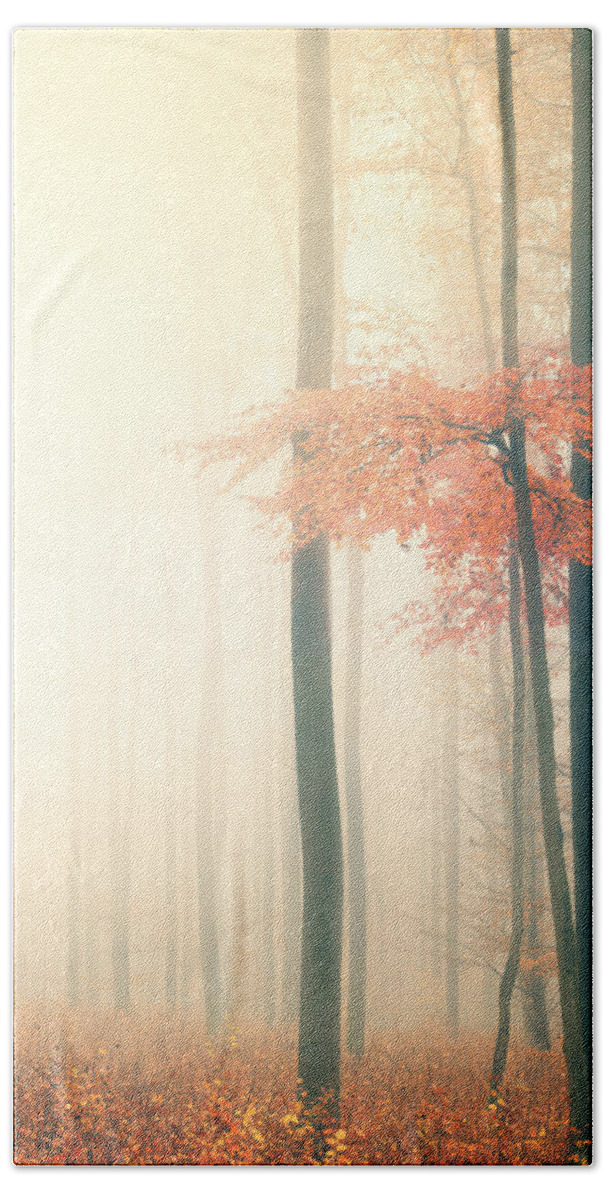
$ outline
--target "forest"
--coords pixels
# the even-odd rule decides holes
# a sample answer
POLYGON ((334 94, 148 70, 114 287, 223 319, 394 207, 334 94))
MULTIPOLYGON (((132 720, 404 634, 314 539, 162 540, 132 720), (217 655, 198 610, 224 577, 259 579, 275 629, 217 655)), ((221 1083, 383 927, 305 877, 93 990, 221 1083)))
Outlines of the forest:
POLYGON ((20 1164, 588 1165, 592 1156, 592 705, 591 685, 592 33, 586 29, 299 29, 237 30, 20 30, 15 39, 15 532, 15 1163, 20 1164))

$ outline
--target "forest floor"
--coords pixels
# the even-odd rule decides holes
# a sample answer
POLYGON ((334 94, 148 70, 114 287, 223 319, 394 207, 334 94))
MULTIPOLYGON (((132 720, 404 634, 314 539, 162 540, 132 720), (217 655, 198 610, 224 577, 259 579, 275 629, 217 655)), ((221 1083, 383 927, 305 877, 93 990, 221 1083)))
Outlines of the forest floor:
MULTIPOLYGON (((100 1014, 83 1017, 17 1013, 15 1088, 15 1163, 20 1164, 243 1164, 314 1164, 315 1154, 312 1132, 295 1100, 295 1036, 282 1031, 233 1032, 216 1045, 209 1043, 191 1015, 177 1016, 169 1022, 156 1009, 156 1015, 100 1014)), ((491 1039, 466 1035, 454 1043, 429 1030, 413 1035, 373 1036, 362 1060, 344 1059, 340 1126, 327 1129, 321 1161, 327 1165, 460 1164, 565 1164, 568 1160, 566 1077, 561 1051, 537 1052, 513 1045, 501 1104, 487 1108, 488 1076, 493 1049, 491 1039)))

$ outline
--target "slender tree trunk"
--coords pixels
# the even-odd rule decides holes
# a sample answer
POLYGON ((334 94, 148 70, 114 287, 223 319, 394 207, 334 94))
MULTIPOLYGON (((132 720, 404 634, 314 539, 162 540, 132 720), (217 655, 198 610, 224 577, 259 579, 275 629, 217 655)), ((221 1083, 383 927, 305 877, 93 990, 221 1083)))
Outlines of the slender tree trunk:
POLYGON ((218 556, 216 547, 217 527, 213 527, 210 507, 201 488, 201 540, 203 556, 202 582, 203 604, 203 663, 199 720, 197 787, 195 823, 196 837, 199 945, 207 1033, 213 1037, 221 1027, 224 1016, 224 989, 221 970, 219 924, 217 901, 218 891, 217 857, 225 854, 226 823, 225 810, 225 752, 222 722, 223 677, 220 581, 218 556))
MULTIPOLYGON (((510 806, 513 837, 513 853, 524 854, 524 834, 522 808, 523 739, 524 735, 523 709, 525 685, 521 636, 521 618, 519 561, 515 552, 509 563, 509 627, 514 687, 521 688, 521 693, 513 696, 514 721, 512 730, 511 783, 509 788, 507 740, 508 718, 502 721, 499 715, 504 695, 500 696, 501 684, 500 662, 496 645, 491 648, 495 669, 491 673, 497 721, 497 735, 501 760, 500 781, 505 813, 510 806)), ((486 369, 491 376, 496 366, 490 306, 485 280, 481 244, 480 221, 477 191, 471 165, 471 152, 466 110, 450 51, 450 32, 447 33, 448 66, 459 131, 461 172, 467 200, 470 241, 476 290, 479 305, 486 369)), ((512 996, 520 960, 523 929, 523 884, 520 867, 513 858, 511 875, 512 889, 512 927, 509 953, 499 988, 499 1020, 491 1078, 490 1095, 501 1086, 509 1045, 512 996)))
POLYGON ((511 804, 509 773, 508 765, 511 757, 508 734, 509 722, 509 714, 505 684, 502 669, 500 645, 500 631, 497 629, 490 639, 489 664, 489 674, 492 693, 494 724, 496 743, 499 759, 498 769, 501 797, 505 814, 510 810, 511 804))
MULTIPOLYGON (((577 1143, 589 1139, 589 1088, 585 1051, 581 1029, 576 944, 557 793, 553 711, 546 646, 540 569, 533 524, 526 456, 525 423, 515 412, 509 425, 509 462, 513 486, 519 552, 524 580, 532 688, 536 724, 542 821, 556 945, 564 1046, 570 1098, 570 1124, 575 1133, 572 1146, 573 1156, 580 1161, 588 1158, 586 1149, 577 1149, 577 1143)), ((508 29, 496 30, 496 40, 502 149, 502 204, 503 216, 502 291, 503 365, 509 369, 518 369, 516 163, 510 36, 508 29)))
MULTIPOLYGON (((213 836, 213 819, 209 797, 211 784, 206 771, 208 763, 206 754, 199 754, 199 766, 197 784, 197 799, 195 819, 197 864, 198 922, 201 970, 204 994, 206 1027, 208 1035, 214 1036, 221 1026, 224 1014, 224 1001, 220 962, 216 897, 217 890, 213 836)), ((199 741, 202 746, 209 732, 207 722, 203 717, 199 741)))
POLYGON ((227 1010, 228 1018, 231 1026, 238 1026, 244 1015, 246 999, 247 967, 247 910, 245 876, 242 870, 238 869, 235 874, 233 911, 232 918, 232 941, 227 1010))
MULTIPOLYGON (((572 827, 574 862, 574 895, 582 1032, 590 1079, 592 1063, 592 567, 571 559, 569 576, 570 674, 570 720, 572 799, 572 827)), ((592 354, 592 33, 590 29, 572 29, 573 173, 571 246, 571 359, 576 366, 591 364, 592 354)), ((571 473, 572 485, 577 495, 586 500, 591 500, 592 472, 590 460, 573 448, 571 473)))
MULTIPOLYGON (((524 751, 524 805, 525 843, 527 848, 525 880, 525 897, 527 905, 527 918, 525 928, 525 942, 530 958, 535 961, 540 954, 539 913, 542 905, 537 848, 538 765, 529 675, 526 680, 524 751)), ((546 997, 546 985, 544 976, 537 966, 531 966, 522 982, 524 1026, 525 1037, 529 1046, 534 1049, 547 1051, 552 1047, 546 997)))
POLYGON ((360 750, 362 652, 362 636, 364 585, 364 564, 361 551, 355 544, 348 544, 348 588, 345 735, 345 780, 348 862, 348 945, 347 1050, 358 1058, 363 1054, 365 1042, 366 984, 366 876, 364 819, 362 796, 360 750))
POLYGON ((499 986, 499 1010, 498 1027, 490 1080, 490 1102, 494 1102, 502 1086, 509 1047, 512 997, 519 967, 524 928, 524 844, 523 799, 525 672, 520 620, 521 592, 518 552, 512 552, 509 561, 509 626, 513 673, 512 762, 511 799, 512 830, 511 873, 511 932, 508 956, 499 986))
MULTIPOLYGON (((546 998, 546 984, 543 976, 535 965, 527 971, 523 987, 524 1030, 527 1043, 533 1049, 548 1051, 551 1047, 551 1040, 546 998)), ((530 850, 526 883, 527 900, 529 913, 526 930, 526 940, 528 952, 532 959, 537 959, 540 949, 538 922, 539 893, 538 882, 538 867, 536 853, 536 824, 533 813, 528 812, 528 818, 526 822, 526 839, 530 850)))
MULTIPOLYGON (((348 1052, 359 1058, 363 1054, 365 1043, 366 976, 366 870, 360 751, 364 568, 363 552, 355 543, 348 543, 347 551, 346 667, 344 739, 347 883, 348 939, 349 948, 346 1017, 346 1044, 348 1052)), ((339 181, 336 206, 335 255, 336 271, 335 284, 334 377, 339 387, 347 382, 349 313, 345 279, 345 261, 348 244, 350 206, 349 186, 351 97, 350 59, 348 52, 341 71, 342 96, 337 108, 335 157, 339 181)))
POLYGON ((443 776, 444 790, 443 806, 444 834, 446 925, 446 1012, 449 1034, 454 1039, 459 1034, 460 1014, 459 994, 460 876, 459 749, 459 695, 454 663, 449 665, 450 679, 444 714, 443 776))
POLYGON ((203 805, 199 802, 196 821, 198 914, 200 955, 204 997, 207 1035, 214 1036, 221 1026, 224 1013, 223 994, 217 933, 217 918, 215 900, 215 877, 214 866, 209 849, 210 826, 205 819, 203 805))
POLYGON ((465 107, 451 52, 451 30, 446 30, 445 34, 448 70, 450 85, 455 106, 455 112, 459 135, 459 152, 460 174, 464 185, 469 223, 469 236, 476 292, 479 306, 484 353, 487 371, 492 375, 495 369, 495 355, 491 311, 485 280, 481 238, 481 225, 476 185, 471 165, 471 153, 469 133, 465 107))
MULTIPOLYGON (((301 1093, 306 1092, 307 1107, 327 1096, 329 1112, 339 1112, 340 1072, 340 1012, 343 886, 342 842, 335 749, 331 670, 329 556, 326 538, 318 537, 294 553, 292 565, 292 656, 296 751, 303 871, 302 949, 298 1072, 301 1093)), ((299 328, 297 388, 330 388, 332 379, 333 289, 334 275, 329 30, 301 29, 297 33, 299 175, 299 328)), ((305 430, 294 446, 296 456, 302 452, 305 430)))

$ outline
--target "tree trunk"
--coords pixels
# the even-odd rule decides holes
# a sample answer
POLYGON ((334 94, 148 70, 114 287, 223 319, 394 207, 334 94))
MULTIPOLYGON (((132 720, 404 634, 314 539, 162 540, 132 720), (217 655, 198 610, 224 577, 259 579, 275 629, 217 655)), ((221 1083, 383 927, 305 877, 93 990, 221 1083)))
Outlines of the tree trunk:
POLYGON ((580 1017, 576 943, 569 886, 565 862, 562 830, 557 796, 553 713, 546 648, 540 572, 534 534, 527 471, 523 422, 517 419, 512 423, 510 458, 513 475, 518 538, 525 586, 531 665, 531 674, 538 742, 540 795, 544 838, 556 945, 564 1046, 568 1075, 572 1128, 579 1132, 583 1142, 589 1139, 589 1087, 580 1017))
POLYGON ((481 224, 477 191, 470 161, 471 150, 467 118, 459 82, 451 54, 451 30, 446 30, 445 35, 448 70, 451 90, 455 105, 455 113, 459 134, 459 173, 464 185, 468 212, 469 236, 476 291, 479 306, 482 336, 486 368, 489 374, 493 374, 495 370, 495 355, 491 311, 485 280, 481 243, 481 224))
MULTIPOLYGON (((366 977, 366 883, 365 838, 362 797, 360 753, 362 636, 363 624, 364 562, 360 548, 354 542, 347 545, 346 665, 344 739, 347 880, 348 942, 349 947, 346 1016, 346 1045, 349 1053, 361 1058, 365 1044, 366 977)), ((348 337, 349 323, 348 300, 345 283, 345 261, 348 244, 350 206, 349 186, 351 91, 350 56, 348 52, 341 64, 342 101, 337 105, 334 153, 339 179, 335 208, 337 215, 335 234, 335 314, 333 374, 337 386, 346 385, 348 377, 348 337)))
MULTIPOLYGON (((551 1048, 551 1038, 546 999, 546 988, 545 979, 537 967, 532 966, 528 971, 523 982, 523 1000, 524 1028, 527 1044, 533 1049, 547 1051, 551 1048)), ((526 930, 526 942, 529 955, 533 960, 538 956, 540 949, 538 925, 539 892, 538 885, 538 866, 536 852, 536 822, 533 814, 529 812, 526 824, 526 840, 530 849, 526 885, 527 900, 529 912, 526 930)))
MULTIPOLYGON (((229 993, 227 1003, 227 1012, 229 1023, 233 1028, 238 1027, 243 1018, 245 1009, 247 984, 247 967, 248 957, 247 953, 248 931, 247 906, 245 876, 243 870, 237 868, 234 881, 234 895, 232 919, 232 936, 231 961, 229 979, 229 993)), ((235 861, 238 862, 240 856, 235 855, 235 861)))
POLYGON ((520 618, 521 594, 519 559, 516 551, 511 553, 509 561, 509 627, 513 674, 512 761, 511 800, 512 831, 511 870, 511 930, 509 951, 499 988, 499 1010, 498 1027, 490 1080, 490 1103, 494 1102, 501 1089, 506 1065, 510 1036, 512 996, 519 968, 524 928, 524 838, 523 815, 523 773, 525 678, 520 618))
POLYGON ((356 545, 348 544, 348 587, 345 737, 345 787, 347 834, 348 880, 348 945, 347 1050, 358 1058, 363 1054, 365 1041, 366 985, 366 874, 364 818, 362 798, 360 747, 362 653, 362 627, 364 592, 364 565, 362 553, 356 545))
POLYGON ((201 489, 199 494, 201 519, 200 524, 203 562, 202 577, 203 609, 203 657, 199 722, 197 788, 195 821, 196 835, 199 946, 205 1008, 206 1029, 209 1036, 214 1036, 221 1027, 224 1016, 224 989, 221 970, 218 910, 218 855, 225 856, 226 827, 225 806, 225 751, 222 722, 223 678, 220 573, 216 542, 218 522, 213 522, 209 496, 201 489))
MULTIPOLYGON (((539 865, 537 851, 538 764, 536 750, 536 740, 533 725, 534 720, 529 677, 526 683, 524 751, 524 811, 526 856, 525 895, 528 912, 525 931, 525 941, 530 959, 537 960, 541 950, 539 931, 539 913, 542 901, 539 884, 539 865)), ((550 1025, 547 1011, 545 978, 537 967, 532 966, 526 973, 522 981, 524 1028, 527 1044, 534 1049, 548 1051, 551 1047, 550 1025)))
MULTIPOLYGON (((557 794, 553 712, 546 647, 540 569, 533 524, 526 456, 525 424, 519 416, 513 414, 509 428, 509 461, 513 487, 519 552, 524 581, 532 687, 536 724, 542 821, 555 935, 565 1058, 567 1067, 570 1103, 570 1123, 573 1130, 572 1157, 579 1161, 588 1160, 587 1148, 579 1145, 589 1139, 589 1087, 580 1017, 576 943, 557 794)), ((502 149, 502 203, 503 217, 502 288, 503 366, 518 369, 516 164, 510 41, 509 29, 496 30, 496 40, 502 149)))
MULTIPOLYGON (((291 624, 296 756, 303 868, 302 947, 298 1075, 308 1108, 326 1096, 329 1113, 339 1112, 341 976, 343 884, 342 842, 334 736, 331 665, 329 558, 326 538, 318 537, 294 553, 292 568, 291 624)), ((308 28, 297 31, 299 178, 299 330, 297 388, 331 388, 332 377, 333 291, 333 221, 329 31, 308 28)), ((301 454, 305 432, 294 444, 294 454, 301 454)))
POLYGON ((458 685, 455 671, 456 661, 448 667, 450 674, 448 694, 444 714, 443 776, 444 790, 443 814, 444 822, 445 890, 446 914, 446 1012, 448 1028, 451 1038, 457 1038, 459 1030, 459 943, 460 909, 459 893, 460 877, 460 825, 459 802, 459 706, 458 685))
POLYGON ((509 739, 508 735, 509 721, 509 714, 505 684, 502 669, 500 643, 500 632, 497 628, 490 640, 489 657, 489 673, 492 696, 495 737, 499 760, 498 765, 501 798, 505 817, 511 806, 508 765, 510 760, 509 739))
MULTIPOLYGON (((570 718, 574 876, 574 896, 582 1031, 589 1075, 591 1079, 592 1033, 592 567, 571 559, 569 574, 570 673, 570 718)), ((576 366, 586 366, 592 361, 592 33, 590 29, 572 29, 573 171, 571 250, 571 359, 576 366)), ((592 473, 590 460, 573 448, 571 479, 575 494, 587 500, 591 499, 592 473)))

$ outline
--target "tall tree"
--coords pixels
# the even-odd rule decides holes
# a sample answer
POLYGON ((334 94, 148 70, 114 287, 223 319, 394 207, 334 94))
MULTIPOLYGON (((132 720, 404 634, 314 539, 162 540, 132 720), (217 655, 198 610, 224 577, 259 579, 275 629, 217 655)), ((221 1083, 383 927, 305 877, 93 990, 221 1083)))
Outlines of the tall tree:
MULTIPOLYGON (((348 1052, 359 1058, 363 1054, 365 1043, 367 952, 367 892, 360 747, 364 584, 364 563, 360 547, 349 541, 347 548, 347 580, 345 704, 343 736, 344 754, 344 802, 346 821, 348 964, 346 1011, 346 1044, 348 1052)), ((334 177, 339 181, 336 188, 335 275, 335 337, 333 378, 338 385, 346 384, 348 375, 349 300, 346 284, 346 262, 350 217, 350 132, 353 97, 351 40, 342 36, 341 93, 336 106, 334 161, 334 177)))
POLYGON ((547 1051, 552 1046, 547 1007, 545 978, 537 963, 541 950, 539 916, 542 910, 542 896, 537 846, 538 768, 529 677, 526 681, 525 716, 524 790, 525 862, 526 869, 525 892, 527 914, 525 935, 527 954, 531 961, 524 972, 522 981, 524 1028, 526 1038, 531 1048, 547 1051))
POLYGON ((520 619, 521 596, 519 555, 514 550, 509 557, 509 622, 513 672, 512 761, 511 790, 512 845, 511 852, 511 931, 509 949, 499 988, 499 1019, 490 1080, 490 1101, 494 1100, 502 1084, 506 1064, 510 1035, 512 997, 519 968, 524 929, 524 825, 523 802, 524 738, 525 671, 520 619))
MULTIPOLYGON (((580 1017, 576 943, 557 794, 553 706, 550 687, 540 569, 532 512, 526 452, 525 422, 517 408, 517 384, 513 385, 512 414, 509 426, 509 463, 512 481, 519 551, 524 581, 532 689, 535 714, 539 765, 539 782, 544 838, 556 943, 564 1048, 567 1067, 570 1102, 570 1122, 574 1132, 573 1151, 575 1157, 586 1158, 587 1152, 579 1143, 589 1140, 589 1084, 580 1017)), ((501 301, 504 366, 517 381, 519 366, 517 291, 517 229, 516 140, 513 99, 510 33, 508 29, 497 29, 496 40, 502 156, 502 284, 501 301)))
MULTIPOLYGON (((592 565, 571 559, 569 572, 570 662, 570 720, 575 913, 582 1029, 589 1076, 591 1071, 592 1027, 592 565)), ((592 32, 588 29, 572 29, 572 167, 573 171, 571 242, 571 360, 577 366, 587 366, 592 361, 592 32)), ((575 493, 586 500, 591 500, 592 482, 591 462, 583 447, 574 446, 572 458, 571 477, 575 493)))
MULTIPOLYGON (((490 1080, 490 1098, 501 1087, 509 1047, 512 997, 519 968, 524 928, 524 890, 523 867, 524 845, 523 794, 525 677, 521 625, 521 585, 518 552, 514 548, 509 559, 509 632, 513 685, 511 740, 511 818, 512 834, 511 857, 511 933, 508 955, 500 982, 498 1004, 498 1026, 490 1080)), ((454 100, 459 136, 459 158, 467 200, 471 251, 487 372, 491 376, 496 368, 492 330, 491 309, 488 297, 481 249, 480 218, 476 184, 471 165, 470 141, 465 106, 450 50, 450 31, 446 33, 448 66, 451 92, 454 100)), ((501 771, 501 782, 505 777, 504 767, 501 771)))
MULTIPOLYGON (((295 551, 292 563, 291 624, 296 756, 302 849, 303 889, 301 981, 298 1071, 301 1092, 306 1094, 308 1107, 328 1095, 330 1110, 338 1111, 340 1087, 340 1026, 343 887, 342 839, 335 751, 331 671, 329 552, 327 539, 321 535, 295 551)), ((329 30, 303 29, 297 32, 299 243, 299 329, 296 386, 301 389, 329 389, 332 382, 333 298, 334 274, 329 30)), ((294 437, 295 459, 306 456, 306 430, 294 437)))

